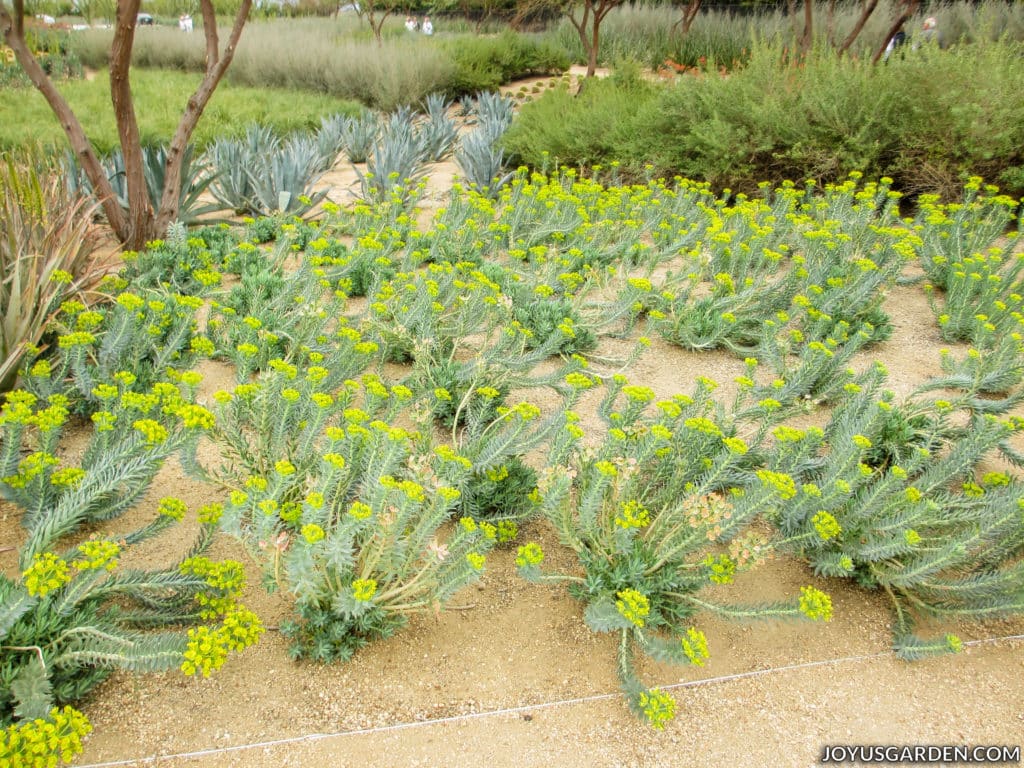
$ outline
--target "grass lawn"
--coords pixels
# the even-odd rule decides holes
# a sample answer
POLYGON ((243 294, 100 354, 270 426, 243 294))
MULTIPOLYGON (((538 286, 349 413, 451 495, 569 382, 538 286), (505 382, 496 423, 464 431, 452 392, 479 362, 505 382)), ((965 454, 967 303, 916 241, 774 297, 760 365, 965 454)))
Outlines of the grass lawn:
MULTIPOLYGON (((267 88, 239 87, 222 81, 207 107, 193 136, 193 142, 201 148, 217 138, 241 135, 249 124, 257 122, 267 124, 282 132, 318 126, 321 116, 338 113, 355 114, 359 108, 357 102, 316 94, 267 88)), ((201 79, 198 74, 158 70, 133 69, 131 75, 137 114, 144 143, 155 144, 169 142, 189 97, 201 79)), ((42 96, 33 88, 0 89, 0 150, 38 142, 46 147, 62 149, 67 145, 62 129, 42 96)), ((58 86, 69 102, 96 148, 104 154, 118 145, 110 96, 108 72, 103 70, 92 80, 67 81, 58 86)))

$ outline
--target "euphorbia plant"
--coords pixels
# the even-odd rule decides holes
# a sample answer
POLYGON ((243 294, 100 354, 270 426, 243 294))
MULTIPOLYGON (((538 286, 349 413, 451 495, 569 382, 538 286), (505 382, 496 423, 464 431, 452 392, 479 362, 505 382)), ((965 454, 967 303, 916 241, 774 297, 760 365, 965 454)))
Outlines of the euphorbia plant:
POLYGON ((228 531, 240 537, 263 562, 267 585, 288 590, 295 598, 297 618, 281 627, 292 641, 292 655, 325 661, 345 659, 370 640, 391 635, 414 613, 440 609, 458 589, 480 576, 487 552, 497 537, 497 527, 465 517, 447 533, 441 527, 453 517, 461 494, 458 488, 471 467, 470 462, 448 446, 424 452, 421 434, 374 419, 361 408, 348 408, 339 423, 325 428, 318 461, 299 475, 291 461, 279 460, 271 471, 248 478, 242 490, 232 491, 223 522, 228 531))
POLYGON ((122 514, 142 497, 164 460, 212 421, 212 414, 189 402, 191 391, 162 381, 147 393, 120 391, 117 384, 98 384, 98 396, 108 407, 93 414, 94 432, 79 466, 62 466, 58 444, 68 414, 65 397, 53 394, 45 404, 24 390, 9 395, 0 415, 0 495, 21 507, 25 536, 18 553, 20 574, 0 577, 0 727, 0 755, 7 765, 32 764, 34 760, 70 759, 80 748, 80 739, 90 728, 82 715, 70 708, 115 669, 143 672, 179 668, 187 674, 207 674, 223 664, 229 651, 250 646, 263 630, 258 618, 235 600, 244 585, 240 563, 214 562, 202 556, 221 510, 216 504, 200 510, 201 534, 181 562, 149 570, 125 569, 118 561, 128 549, 178 523, 187 513, 185 502, 169 496, 159 501, 155 518, 132 532, 92 537, 66 549, 60 542, 87 524, 108 521, 122 514))
MULTIPOLYGON (((596 449, 583 449, 578 416, 570 411, 564 415, 564 432, 552 450, 555 468, 542 478, 536 500, 564 543, 576 553, 584 575, 548 573, 541 569, 545 554, 534 542, 520 547, 516 561, 521 573, 530 580, 568 582, 572 593, 586 604, 583 615, 591 630, 618 634, 618 673, 631 708, 659 729, 674 715, 675 702, 666 692, 642 684, 633 659, 638 651, 662 661, 703 665, 709 652, 704 634, 691 623, 701 609, 740 619, 804 617, 827 620, 833 611, 828 596, 811 586, 804 587, 798 601, 742 607, 718 601, 717 586, 730 583, 737 572, 755 566, 772 548, 768 538, 748 526, 758 515, 796 493, 790 476, 755 469, 754 455, 766 429, 776 418, 776 404, 766 403, 749 408, 750 422, 736 422, 716 410, 710 381, 704 379, 693 394, 656 402, 653 391, 614 380, 602 408, 610 426, 596 449)), ((593 383, 583 373, 571 374, 572 383, 585 388, 593 383)))
POLYGON ((915 396, 901 402, 882 390, 886 372, 878 365, 856 382, 850 382, 825 431, 784 428, 775 435, 781 449, 772 453, 772 469, 800 475, 801 487, 788 502, 774 510, 771 516, 820 574, 855 579, 860 585, 883 592, 892 601, 894 646, 905 659, 961 649, 960 640, 952 634, 927 639, 916 634, 919 618, 983 618, 1024 612, 1024 581, 1020 556, 1024 551, 1024 487, 1007 473, 982 469, 1019 425, 1019 420, 1001 421, 995 415, 974 410, 1001 404, 967 392, 945 400, 915 396))

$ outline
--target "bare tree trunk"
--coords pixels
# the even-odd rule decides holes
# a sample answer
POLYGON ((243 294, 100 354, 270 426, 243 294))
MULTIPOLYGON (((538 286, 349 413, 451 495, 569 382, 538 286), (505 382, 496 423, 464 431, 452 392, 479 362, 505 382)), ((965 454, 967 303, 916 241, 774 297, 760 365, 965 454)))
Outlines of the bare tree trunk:
POLYGON ((902 0, 903 10, 894 22, 887 33, 880 46, 877 50, 872 59, 872 63, 877 63, 883 55, 890 39, 896 34, 917 11, 920 5, 920 0, 902 0))
POLYGON ((800 44, 801 53, 806 56, 810 52, 813 41, 813 0, 804 0, 804 26, 800 44))
POLYGON ((242 31, 250 10, 252 0, 243 0, 237 14, 223 54, 220 53, 215 11, 211 0, 201 0, 201 5, 206 43, 206 71, 202 81, 188 101, 179 124, 168 148, 165 175, 165 182, 154 228, 159 236, 178 217, 180 202, 179 190, 181 183, 181 172, 185 151, 197 124, 220 81, 233 59, 242 31))
POLYGON ((676 21, 673 27, 674 29, 678 27, 681 34, 685 35, 689 33, 702 4, 702 0, 690 0, 684 11, 680 19, 676 21))
POLYGON ((868 0, 863 9, 861 14, 850 33, 837 50, 840 55, 847 52, 862 31, 867 22, 877 6, 879 0, 868 0))
POLYGON ((126 0, 117 4, 114 33, 111 49, 109 78, 114 115, 123 156, 126 179, 128 210, 127 235, 123 240, 133 248, 138 248, 153 238, 154 214, 146 185, 140 135, 131 89, 129 74, 137 16, 142 0, 126 0))
POLYGON ((0 1, 0 27, 5 43, 14 51, 16 58, 30 80, 44 97, 60 123, 79 162, 116 236, 121 240, 128 227, 127 215, 118 202, 111 185, 79 121, 66 101, 43 70, 26 43, 24 31, 24 0, 13 0, 13 18, 8 12, 4 4, 0 1))
POLYGON ((596 73, 600 36, 600 25, 604 15, 608 11, 605 8, 606 0, 601 0, 600 6, 595 9, 591 34, 591 44, 588 58, 587 77, 593 77, 596 73))
MULTIPOLYGON (((568 10, 568 18, 577 31, 579 37, 585 54, 587 55, 588 65, 588 70, 587 77, 591 77, 594 73, 590 71, 589 63, 591 59, 591 45, 587 35, 592 7, 592 0, 585 0, 582 18, 578 22, 572 10, 568 10)), ((592 58, 596 59, 596 55, 592 58)))
POLYGON ((835 48, 835 43, 834 36, 836 0, 829 0, 826 13, 826 39, 829 46, 835 48))

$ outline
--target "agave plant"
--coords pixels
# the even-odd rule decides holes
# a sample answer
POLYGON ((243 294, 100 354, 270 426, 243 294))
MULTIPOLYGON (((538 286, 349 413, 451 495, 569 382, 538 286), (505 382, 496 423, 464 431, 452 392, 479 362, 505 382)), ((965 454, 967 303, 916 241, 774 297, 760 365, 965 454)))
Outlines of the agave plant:
POLYGON ((312 187, 325 169, 321 139, 308 134, 296 135, 283 142, 268 127, 251 125, 244 140, 222 140, 214 143, 209 150, 210 160, 218 174, 211 188, 213 195, 225 205, 236 211, 265 216, 277 213, 301 216, 323 198, 327 192, 313 192, 312 187))
POLYGON ((514 101, 498 93, 488 92, 482 92, 477 95, 474 110, 478 121, 478 125, 492 135, 495 139, 501 136, 510 127, 513 117, 514 101))
POLYGON ((339 114, 321 118, 321 126, 315 136, 320 153, 321 169, 326 171, 332 167, 342 153, 346 152, 348 139, 347 132, 347 123, 352 118, 339 114))
POLYGON ((377 115, 369 110, 364 109, 358 117, 346 118, 344 129, 344 137, 346 149, 350 163, 362 163, 366 162, 380 134, 380 125, 377 115))
POLYGON ((492 197, 496 197, 501 188, 505 186, 512 177, 515 172, 502 173, 504 165, 504 150, 495 146, 495 142, 485 129, 479 128, 461 138, 461 145, 455 154, 456 161, 471 186, 492 197))
MULTIPOLYGON (((202 204, 200 199, 214 181, 215 176, 205 156, 196 158, 193 145, 188 145, 185 150, 181 173, 178 220, 187 225, 196 223, 202 216, 222 209, 221 205, 208 203, 202 204)), ((154 208, 159 207, 167 165, 167 147, 162 145, 157 147, 143 147, 143 169, 148 196, 154 208)), ((127 183, 123 156, 119 148, 102 161, 119 202, 124 208, 128 207, 127 183)), ((66 171, 71 188, 91 193, 91 188, 72 154, 65 154, 66 171)))
POLYGON ((253 186, 254 195, 249 208, 254 214, 269 215, 278 212, 291 215, 302 215, 325 197, 326 191, 313 192, 312 187, 322 174, 319 148, 315 139, 307 135, 296 135, 284 142, 276 152, 253 158, 254 162, 249 171, 253 186))
POLYGON ((426 120, 420 125, 417 133, 425 161, 438 162, 450 154, 458 137, 456 126, 447 113, 451 103, 439 94, 429 94, 426 99, 426 120))
POLYGON ((19 161, 7 157, 0 166, 0 393, 9 390, 14 383, 20 362, 27 349, 40 343, 47 321, 69 295, 89 287, 99 278, 99 269, 89 261, 97 243, 89 230, 96 203, 72 192, 59 175, 44 176, 36 163, 19 161))
POLYGON ((255 186, 249 170, 253 163, 253 158, 274 154, 280 146, 280 139, 268 126, 252 125, 247 129, 244 139, 221 139, 213 143, 207 151, 207 159, 217 172, 210 189, 213 196, 225 206, 239 213, 250 211, 255 194, 255 186))
POLYGON ((363 199, 381 202, 398 189, 406 190, 424 174, 422 147, 410 123, 411 113, 406 109, 401 109, 393 114, 387 126, 382 140, 374 149, 367 161, 367 170, 365 174, 357 170, 363 199))

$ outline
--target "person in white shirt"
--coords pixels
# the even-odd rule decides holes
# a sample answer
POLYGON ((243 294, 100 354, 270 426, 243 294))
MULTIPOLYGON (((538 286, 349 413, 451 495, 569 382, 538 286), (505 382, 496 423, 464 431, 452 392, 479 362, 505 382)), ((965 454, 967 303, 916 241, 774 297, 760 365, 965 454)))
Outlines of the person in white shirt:
POLYGON ((433 34, 433 26, 431 22, 429 17, 424 17, 422 25, 422 33, 429 36, 433 34))
POLYGON ((411 16, 407 16, 405 23, 405 27, 407 31, 412 32, 416 31, 417 27, 417 22, 415 18, 411 16))

